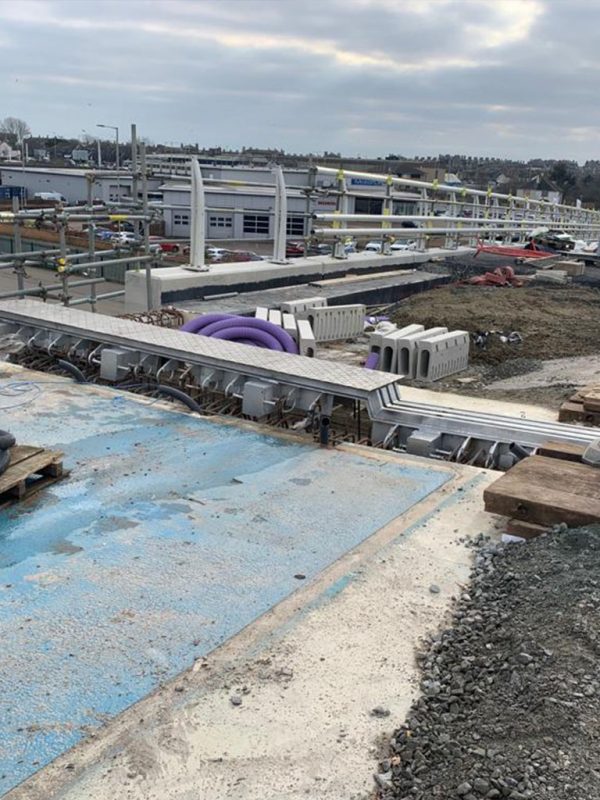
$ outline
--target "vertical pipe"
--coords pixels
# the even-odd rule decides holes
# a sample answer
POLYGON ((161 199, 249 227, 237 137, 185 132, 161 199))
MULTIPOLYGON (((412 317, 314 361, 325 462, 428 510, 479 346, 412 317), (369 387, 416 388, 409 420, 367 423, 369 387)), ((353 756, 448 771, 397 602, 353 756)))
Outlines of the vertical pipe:
POLYGON ((205 202, 203 182, 200 166, 197 157, 193 157, 191 161, 191 219, 190 268, 199 271, 207 271, 208 269, 205 263, 205 202))
MULTIPOLYGON (((95 238, 96 226, 94 221, 88 222, 88 256, 91 264, 95 263, 95 238)), ((87 200, 88 210, 91 212, 93 205, 93 186, 95 179, 93 175, 87 175, 87 200)), ((96 312, 96 284, 92 282, 90 290, 90 302, 92 314, 96 312)), ((91 266, 89 274, 92 279, 97 277, 98 271, 96 266, 91 266)))
MULTIPOLYGON (((147 176, 146 147, 144 143, 141 143, 139 149, 139 157, 142 187, 142 204, 144 219, 142 224, 144 252, 148 256, 150 252, 149 233, 150 222, 148 216, 148 183, 147 176)), ((153 305, 152 298, 152 265, 149 261, 144 264, 146 287, 146 303, 148 311, 152 310, 153 305)))
POLYGON ((70 301, 69 294, 69 284, 68 286, 69 275, 67 265, 66 223, 62 221, 59 224, 59 238, 60 256, 58 262, 58 268, 61 280, 63 293, 63 305, 68 306, 70 301))
POLYGON ((101 146, 101 142, 100 138, 96 138, 97 150, 97 165, 98 169, 102 169, 102 159, 101 146))
MULTIPOLYGON (((22 252, 22 242, 20 224, 18 218, 15 216, 13 227, 13 252, 17 253, 22 252)), ((25 280, 25 269, 22 262, 20 262, 15 265, 15 270, 17 278, 17 287, 19 291, 24 290, 25 280)), ((12 201, 12 208, 14 215, 18 213, 20 205, 18 196, 13 196, 12 201)))
POLYGON ((281 166, 276 166, 273 170, 275 177, 275 198, 274 221, 274 248, 272 262, 282 264, 286 263, 286 257, 287 209, 287 199, 285 183, 283 173, 281 166))
POLYGON ((120 162, 119 139, 119 131, 118 127, 115 127, 115 134, 116 154, 115 161, 117 173, 117 202, 120 202, 120 162))
MULTIPOLYGON (((137 204, 138 198, 138 159, 137 136, 136 123, 131 123, 131 159, 132 181, 132 190, 131 190, 133 201, 137 204)), ((141 232, 138 229, 137 233, 141 232)), ((137 224, 136 227, 140 228, 137 224)))

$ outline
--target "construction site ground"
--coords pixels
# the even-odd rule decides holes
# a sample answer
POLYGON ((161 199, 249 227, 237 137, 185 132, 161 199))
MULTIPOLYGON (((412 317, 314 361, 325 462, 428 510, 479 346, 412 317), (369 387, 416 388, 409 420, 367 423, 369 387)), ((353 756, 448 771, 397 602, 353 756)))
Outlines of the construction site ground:
POLYGON ((0 604, 3 640, 0 703, 5 709, 0 744, 0 786, 11 800, 133 798, 148 800, 280 800, 360 798, 370 795, 378 745, 404 717, 419 687, 414 651, 421 636, 438 627, 468 573, 471 554, 461 537, 496 532, 497 518, 483 512, 480 493, 497 475, 488 471, 351 446, 322 450, 300 437, 237 421, 208 420, 177 413, 157 402, 3 364, 0 378, 5 407, 15 380, 23 388, 11 410, 11 427, 20 440, 60 446, 72 475, 3 517, 0 604))
MULTIPOLYGON (((574 283, 566 286, 526 285, 520 288, 449 285, 420 293, 403 300, 389 316, 400 327, 414 323, 423 324, 426 328, 444 326, 451 330, 464 330, 470 333, 491 332, 484 348, 471 343, 468 370, 433 383, 426 384, 405 379, 403 383, 433 391, 533 404, 557 410, 562 401, 572 394, 575 388, 600 381, 600 290, 574 283), (522 341, 513 344, 501 341, 500 334, 519 333, 522 341)), ((354 342, 327 344, 319 348, 319 357, 346 360, 350 363, 363 363, 368 351, 368 335, 354 342)))

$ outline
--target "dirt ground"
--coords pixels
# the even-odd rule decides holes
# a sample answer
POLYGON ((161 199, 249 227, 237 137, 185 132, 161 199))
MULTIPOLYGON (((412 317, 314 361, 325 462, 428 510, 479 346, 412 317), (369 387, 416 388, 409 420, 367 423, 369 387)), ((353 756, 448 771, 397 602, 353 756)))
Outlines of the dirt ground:
POLYGON ((526 287, 511 289, 506 288, 458 287, 447 286, 416 295, 402 302, 391 319, 399 325, 419 323, 427 327, 446 326, 450 330, 519 332, 524 340, 518 345, 504 344, 495 335, 485 349, 471 348, 471 364, 497 365, 519 358, 542 360, 597 353, 600 348, 598 338, 600 331, 600 292, 592 288, 572 286, 562 287, 526 287))
POLYGON ((402 302, 390 318, 400 326, 415 323, 423 324, 427 327, 446 326, 450 330, 466 330, 472 333, 491 331, 506 333, 519 332, 523 342, 512 344, 502 342, 498 332, 489 336, 485 347, 477 347, 472 341, 469 368, 465 372, 434 384, 427 384, 427 388, 464 394, 531 403, 555 409, 575 391, 575 387, 598 382, 596 358, 590 359, 589 370, 582 368, 582 357, 600 356, 600 290, 585 286, 572 285, 557 287, 488 288, 465 286, 447 286, 416 295, 402 302), (562 368, 552 375, 552 366, 556 359, 573 359, 573 369, 569 369, 568 362, 559 362, 562 368), (530 380, 540 369, 545 369, 547 377, 544 381, 530 380))
POLYGON ((551 797, 557 800, 589 800, 600 797, 600 741, 597 732, 600 709, 598 569, 600 565, 600 529, 596 527, 570 531, 560 531, 520 544, 486 546, 478 552, 470 581, 454 610, 452 626, 432 636, 421 657, 422 695, 413 705, 404 723, 392 736, 376 777, 381 800, 406 800, 505 798, 516 800, 551 797))

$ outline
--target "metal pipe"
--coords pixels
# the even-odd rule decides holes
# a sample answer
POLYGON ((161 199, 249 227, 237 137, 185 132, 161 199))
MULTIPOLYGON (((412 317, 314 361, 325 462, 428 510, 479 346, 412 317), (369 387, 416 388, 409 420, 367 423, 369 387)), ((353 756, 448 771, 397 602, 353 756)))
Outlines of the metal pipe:
POLYGON ((205 210, 204 189, 202 176, 197 157, 191 160, 191 175, 192 179, 191 190, 191 237, 190 260, 190 267, 197 270, 205 270, 205 210))
MULTIPOLYGON (((482 225, 492 222, 503 222, 503 218, 475 218, 458 216, 410 215, 350 214, 315 213, 311 216, 316 220, 326 222, 346 221, 371 222, 380 220, 384 222, 421 221, 432 222, 437 220, 482 225)), ((546 225, 557 225, 555 220, 527 220, 507 219, 506 221, 516 225, 535 227, 546 225)), ((599 223, 565 222, 560 227, 597 228, 599 223)))
MULTIPOLYGON (((495 227, 484 228, 455 228, 451 227, 435 228, 392 228, 384 229, 384 235, 411 239, 421 236, 441 235, 449 233, 460 235, 471 233, 497 233, 520 232, 520 228, 512 227, 495 227)), ((313 228, 313 235, 325 238, 334 238, 342 236, 381 236, 382 228, 313 228)))
MULTIPOLYGON (((148 175, 146 155, 146 147, 143 142, 140 147, 140 161, 142 184, 142 205, 144 213, 148 216, 149 203, 148 200, 148 175)), ((152 279, 151 274, 152 268, 152 264, 149 260, 145 265, 146 299, 147 310, 151 311, 153 307, 152 284, 152 279)), ((142 224, 144 251, 146 255, 150 255, 150 242, 149 240, 150 226, 147 218, 142 224)))
MULTIPOLYGON (((466 187, 459 187, 459 191, 467 195, 503 200, 540 206, 549 206, 545 201, 509 195, 466 187)), ((393 184, 450 193, 454 193, 458 190, 456 186, 450 186, 436 182, 430 182, 392 176, 393 184)), ((386 178, 380 174, 348 170, 341 170, 345 176, 375 180, 383 184, 386 178)), ((338 176, 340 169, 318 166, 316 168, 319 174, 338 176)), ((573 211, 578 211, 577 207, 554 203, 553 207, 573 211)), ((599 215, 600 212, 593 212, 599 215)))
POLYGON ((129 263, 143 263, 154 260, 155 256, 151 254, 148 255, 134 256, 115 259, 109 259, 105 261, 86 263, 68 267, 70 273, 79 272, 90 267, 103 266, 101 267, 119 265, 129 263))
POLYGON ((79 305, 90 303, 93 301, 98 302, 105 300, 123 296, 125 295, 125 290, 120 290, 118 291, 105 293, 96 295, 94 299, 90 296, 91 297, 78 298, 74 300, 70 303, 70 306, 74 306, 79 305))
POLYGON ((60 254, 60 249, 52 249, 50 250, 23 251, 12 253, 0 253, 0 261, 13 260, 24 258, 26 259, 39 256, 44 257, 56 255, 60 254))
MULTIPOLYGON (((8 299, 16 297, 24 297, 32 295, 49 293, 63 289, 63 284, 61 283, 22 289, 11 292, 0 293, 0 299, 8 299)), ((105 282, 104 278, 96 278, 94 279, 89 279, 73 282, 70 287, 76 287, 90 284, 94 281, 98 283, 101 282, 105 282)))

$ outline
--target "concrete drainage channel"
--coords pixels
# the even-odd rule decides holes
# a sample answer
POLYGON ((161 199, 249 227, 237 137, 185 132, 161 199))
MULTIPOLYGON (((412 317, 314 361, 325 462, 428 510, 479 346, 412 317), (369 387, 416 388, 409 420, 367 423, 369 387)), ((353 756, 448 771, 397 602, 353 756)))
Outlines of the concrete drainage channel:
POLYGON ((16 304, 0 304, 3 337, 14 347, 13 359, 37 369, 55 368, 58 359, 73 364, 84 377, 127 386, 131 382, 164 386, 189 393, 193 402, 200 401, 209 413, 240 415, 284 427, 311 431, 323 441, 355 441, 430 457, 506 470, 547 441, 588 444, 596 438, 593 431, 576 426, 469 412, 402 401, 397 376, 392 374, 221 341, 119 319, 23 300, 16 304), (331 421, 338 423, 339 433, 332 431, 331 421))

